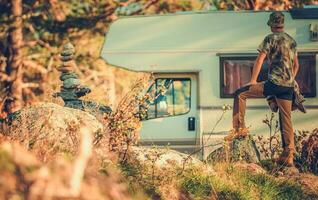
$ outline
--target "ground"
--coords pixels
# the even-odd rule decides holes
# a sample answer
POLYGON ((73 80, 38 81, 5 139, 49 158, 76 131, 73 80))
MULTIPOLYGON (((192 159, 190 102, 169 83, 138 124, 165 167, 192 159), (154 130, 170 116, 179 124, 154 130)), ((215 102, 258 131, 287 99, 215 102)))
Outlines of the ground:
POLYGON ((74 198, 87 199, 141 199, 292 199, 318 199, 318 177, 308 172, 303 173, 290 169, 283 169, 265 162, 259 164, 242 161, 232 162, 221 161, 210 163, 201 161, 169 149, 132 147, 123 161, 115 152, 109 151, 105 122, 86 112, 63 107, 52 103, 40 103, 22 110, 8 123, 2 127, 0 150, 0 176, 6 178, 0 178, 0 198, 5 199, 43 198, 50 199, 74 198))

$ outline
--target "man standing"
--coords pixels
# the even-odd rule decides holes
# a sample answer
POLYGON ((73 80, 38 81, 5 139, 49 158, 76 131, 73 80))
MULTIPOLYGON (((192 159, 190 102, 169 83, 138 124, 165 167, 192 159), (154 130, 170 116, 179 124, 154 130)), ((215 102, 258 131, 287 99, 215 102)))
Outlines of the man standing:
POLYGON ((298 71, 299 67, 296 48, 297 44, 293 38, 284 32, 284 16, 282 12, 275 11, 271 14, 267 24, 270 26, 272 33, 266 36, 258 48, 259 53, 254 65, 251 80, 246 86, 239 89, 235 92, 233 111, 233 128, 225 139, 226 140, 230 141, 235 138, 244 137, 248 134, 248 130, 245 125, 244 116, 245 118, 246 100, 248 98, 274 96, 276 97, 276 101, 279 111, 279 117, 280 129, 282 136, 283 151, 277 161, 278 164, 289 166, 293 166, 293 158, 295 149, 294 140, 294 132, 292 127, 291 116, 292 102, 294 91, 295 77, 298 71), (267 56, 269 63, 268 80, 264 82, 257 82, 257 78, 264 60, 267 56))

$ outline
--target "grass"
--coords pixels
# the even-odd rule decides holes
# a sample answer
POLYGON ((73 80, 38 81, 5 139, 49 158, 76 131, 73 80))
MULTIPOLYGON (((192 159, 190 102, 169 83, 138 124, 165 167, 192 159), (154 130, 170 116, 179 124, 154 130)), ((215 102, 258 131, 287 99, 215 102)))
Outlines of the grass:
POLYGON ((183 191, 185 191, 190 194, 190 196, 194 199, 199 199, 197 200, 206 199, 212 195, 214 190, 210 175, 208 176, 201 174, 197 173, 197 171, 193 170, 192 170, 185 173, 182 181, 181 182, 181 187, 183 191))
POLYGON ((268 175, 262 174, 256 174, 242 173, 241 178, 241 183, 250 185, 258 190, 260 197, 260 199, 265 200, 273 200, 271 199, 280 200, 287 200, 291 199, 295 200, 300 199, 306 199, 306 195, 303 192, 300 185, 291 182, 287 180, 283 180, 277 179, 268 175))
POLYGON ((197 200, 209 199, 234 200, 284 200, 311 199, 310 196, 307 196, 299 184, 290 181, 285 179, 281 179, 265 174, 257 174, 244 171, 240 171, 232 167, 231 164, 216 164, 216 169, 219 165, 223 166, 221 170, 217 169, 216 174, 210 175, 205 174, 198 170, 192 169, 184 174, 181 183, 181 187, 185 192, 189 193, 191 198, 197 200))
POLYGON ((192 198, 198 200, 210 198, 219 199, 229 200, 242 199, 250 199, 251 195, 245 189, 243 185, 241 186, 235 185, 230 181, 226 181, 218 176, 214 175, 208 175, 204 174, 200 171, 195 169, 190 169, 190 171, 186 172, 182 180, 181 186, 183 190, 188 192, 192 198))

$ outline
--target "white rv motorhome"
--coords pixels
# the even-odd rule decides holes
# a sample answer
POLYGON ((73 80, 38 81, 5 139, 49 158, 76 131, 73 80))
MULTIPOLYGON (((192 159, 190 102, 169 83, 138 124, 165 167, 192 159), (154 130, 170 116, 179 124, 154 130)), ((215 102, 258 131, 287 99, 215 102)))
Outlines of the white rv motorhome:
MULTIPOLYGON (((126 17, 118 19, 111 25, 101 52, 102 58, 112 65, 134 71, 151 72, 155 74, 156 80, 148 91, 160 91, 163 86, 166 91, 149 107, 147 119, 143 121, 141 132, 141 144, 163 146, 168 145, 172 148, 182 151, 193 151, 205 145, 209 146, 211 144, 213 148, 206 148, 200 153, 204 159, 219 143, 231 128, 232 122, 232 111, 224 111, 224 105, 232 105, 234 91, 249 81, 254 61, 257 55, 257 48, 266 35, 270 33, 270 28, 266 25, 270 12, 263 11, 259 12, 251 11, 233 12, 229 11, 214 11, 212 12, 198 12, 148 16, 126 17)), ((298 44, 297 48, 299 53, 300 69, 297 80, 306 98, 307 115, 296 111, 292 115, 295 130, 311 130, 318 127, 318 100, 317 96, 318 64, 318 7, 285 11, 285 31, 295 39, 298 44)), ((253 134, 268 134, 268 128, 262 121, 270 112, 264 97, 247 101, 246 122, 253 134)), ((258 80, 266 80, 268 64, 264 63, 258 80)))

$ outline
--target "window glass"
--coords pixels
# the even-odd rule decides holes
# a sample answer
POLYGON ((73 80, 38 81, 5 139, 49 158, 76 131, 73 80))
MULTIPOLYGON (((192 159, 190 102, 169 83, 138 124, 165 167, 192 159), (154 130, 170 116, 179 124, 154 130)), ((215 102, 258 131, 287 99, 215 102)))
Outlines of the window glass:
POLYGON ((157 79, 156 82, 156 97, 155 101, 156 111, 155 116, 157 117, 161 117, 173 115, 174 111, 173 96, 173 80, 171 79, 157 79))
POLYGON ((176 115, 183 114, 188 112, 190 108, 190 89, 191 89, 189 80, 176 80, 173 82, 174 88, 174 115, 176 115))
POLYGON ((157 118, 184 114, 190 111, 191 97, 191 83, 190 79, 183 79, 159 78, 161 79, 156 79, 155 83, 149 88, 148 93, 154 97, 152 101, 150 101, 148 106, 147 113, 147 119, 157 118))
POLYGON ((316 95, 316 67, 315 69, 316 63, 315 56, 301 56, 299 59, 299 64, 300 68, 297 74, 296 79, 297 83, 299 84, 300 90, 306 97, 315 97, 316 95))
MULTIPOLYGON (((243 86, 250 81, 253 67, 256 57, 224 57, 220 59, 221 69, 221 97, 233 97, 234 92, 239 88, 243 86)), ((315 60, 315 56, 301 55, 300 54, 299 59, 300 68, 295 80, 297 81, 300 87, 302 94, 306 97, 314 97, 316 94, 316 82, 315 67, 316 65, 315 60)), ((258 81, 262 81, 267 80, 268 74, 268 69, 269 65, 266 59, 261 69, 258 79, 258 81)))

